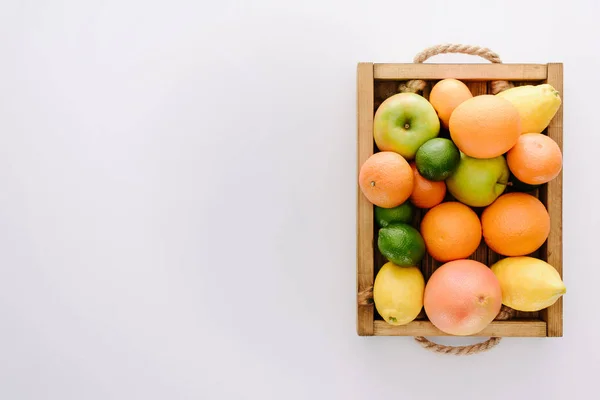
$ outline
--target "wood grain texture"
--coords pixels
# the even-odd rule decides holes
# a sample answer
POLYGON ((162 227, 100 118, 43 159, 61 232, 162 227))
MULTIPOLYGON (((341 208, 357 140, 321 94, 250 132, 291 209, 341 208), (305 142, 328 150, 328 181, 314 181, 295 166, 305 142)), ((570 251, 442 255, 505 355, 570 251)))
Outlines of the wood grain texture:
POLYGON ((374 78, 381 80, 400 80, 417 79, 432 80, 448 78, 453 78, 468 81, 499 80, 508 80, 519 81, 523 80, 536 81, 542 81, 547 79, 547 66, 543 64, 411 64, 387 64, 374 64, 374 78))
MULTIPOLYGON (((538 320, 536 321, 527 321, 521 320, 519 321, 494 321, 482 331, 470 336, 483 337, 495 336, 500 337, 546 337, 546 322, 538 320)), ((423 321, 413 321, 405 325, 399 326, 393 326, 383 321, 375 321, 374 332, 375 336, 452 336, 437 329, 430 321, 423 321)))
POLYGON ((373 335, 374 315, 374 305, 364 303, 364 293, 372 288, 374 279, 374 260, 373 237, 374 229, 373 206, 362 193, 358 184, 358 174, 362 165, 374 152, 373 137, 374 97, 373 63, 359 63, 357 73, 357 168, 356 172, 357 192, 357 316, 357 334, 362 335, 373 335))
MULTIPOLYGON (((551 221, 551 230, 545 246, 545 257, 548 263, 556 268, 560 275, 563 276, 562 261, 563 263, 562 230, 562 179, 563 175, 562 172, 554 179, 546 184, 546 193, 545 194, 546 206, 549 212, 551 221)), ((541 318, 547 322, 547 336, 552 337, 561 337, 563 334, 563 298, 561 297, 556 303, 545 310, 541 311, 541 318)), ((547 129, 547 135, 555 141, 556 141, 562 152, 563 146, 563 107, 561 106, 550 123, 547 129)), ((548 75, 547 82, 551 85, 563 96, 563 63, 550 63, 548 66, 548 75)))

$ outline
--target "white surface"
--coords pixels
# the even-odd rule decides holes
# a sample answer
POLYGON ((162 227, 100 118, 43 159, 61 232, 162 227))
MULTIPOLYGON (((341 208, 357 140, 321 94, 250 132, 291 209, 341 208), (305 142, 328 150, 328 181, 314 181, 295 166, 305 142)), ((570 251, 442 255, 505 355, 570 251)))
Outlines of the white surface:
MULTIPOLYGON (((584 390, 595 392, 599 351, 597 297, 600 274, 597 254, 600 219, 596 173, 599 143, 597 91, 600 86, 598 2, 503 1, 480 8, 480 1, 430 2, 268 1, 107 1, 70 1, 3 2, 0 12, 0 278, 0 399, 43 399, 398 399, 437 398, 538 399, 581 398, 584 390), (565 62, 564 266, 568 293, 565 298, 564 339, 508 339, 489 354, 467 358, 438 356, 422 350, 409 338, 359 338, 355 332, 355 74, 357 61, 408 62, 424 47, 442 42, 477 43, 498 51, 506 62, 565 62)), ((446 56, 438 61, 479 61, 465 56, 446 56)))

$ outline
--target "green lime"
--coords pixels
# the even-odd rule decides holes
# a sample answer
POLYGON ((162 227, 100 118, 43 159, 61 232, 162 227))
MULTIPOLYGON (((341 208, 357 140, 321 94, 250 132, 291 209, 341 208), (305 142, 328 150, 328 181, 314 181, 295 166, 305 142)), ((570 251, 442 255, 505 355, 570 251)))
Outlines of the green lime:
POLYGON ((385 208, 374 206, 374 210, 375 220, 380 227, 385 227, 393 223, 406 223, 410 224, 412 222, 414 214, 414 207, 410 201, 406 201, 406 202, 397 207, 391 208, 385 208))
POLYGON ((442 181, 449 177, 457 168, 460 161, 460 153, 457 147, 451 140, 444 138, 434 138, 424 143, 418 150, 415 157, 416 166, 420 174, 427 179, 433 181, 442 181))
POLYGON ((380 229, 378 236, 378 248, 382 255, 388 260, 399 266, 418 266, 425 255, 426 251, 425 243, 419 231, 407 224, 403 223, 396 223, 380 229))

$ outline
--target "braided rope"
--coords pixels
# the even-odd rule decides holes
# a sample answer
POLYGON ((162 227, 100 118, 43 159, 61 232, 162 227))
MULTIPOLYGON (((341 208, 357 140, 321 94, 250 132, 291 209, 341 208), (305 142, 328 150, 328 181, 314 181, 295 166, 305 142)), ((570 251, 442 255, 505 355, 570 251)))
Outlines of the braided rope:
POLYGON ((453 44, 441 44, 427 48, 419 53, 414 58, 414 63, 422 63, 431 57, 436 55, 448 53, 458 53, 479 56, 493 63, 500 63, 502 62, 498 54, 487 48, 473 45, 453 44))
MULTIPOLYGON (((499 344, 502 338, 498 337, 492 337, 483 342, 465 346, 451 346, 438 344, 431 341, 422 336, 417 336, 414 340, 424 348, 431 351, 441 354, 459 355, 459 356, 476 354, 488 351, 499 344)), ((509 320, 514 314, 514 310, 508 307, 503 305, 499 313, 494 320, 509 320)))
POLYGON ((423 348, 441 354, 447 354, 463 356, 464 355, 471 355, 487 351, 498 345, 501 341, 501 337, 492 337, 483 342, 466 346, 451 346, 441 345, 430 341, 424 337, 420 336, 414 338, 423 348))
MULTIPOLYGON (((479 56, 493 63, 500 63, 502 62, 498 54, 487 48, 473 45, 453 44, 442 44, 430 47, 417 54, 414 58, 414 63, 422 63, 431 57, 441 54, 456 53, 479 56)), ((424 80, 417 79, 401 83, 397 89, 401 92, 410 92, 415 93, 423 91, 427 84, 424 80)), ((496 94, 514 86, 507 81, 491 81, 491 90, 493 94, 496 94)))

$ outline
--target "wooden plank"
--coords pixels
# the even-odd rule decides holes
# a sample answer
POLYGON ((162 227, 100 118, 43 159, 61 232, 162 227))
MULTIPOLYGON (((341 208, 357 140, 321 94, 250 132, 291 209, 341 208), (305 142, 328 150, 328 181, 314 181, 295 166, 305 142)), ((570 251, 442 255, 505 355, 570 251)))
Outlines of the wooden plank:
MULTIPOLYGON (((482 331, 471 337, 487 337, 491 336, 504 337, 546 337, 547 323, 541 320, 533 321, 494 321, 482 331)), ((439 330, 430 321, 413 321, 408 324, 400 326, 393 326, 383 321, 375 321, 374 328, 374 334, 377 336, 451 336, 439 330)))
MULTIPOLYGON (((551 230, 545 246, 547 262, 555 268, 556 268, 562 278, 563 273, 562 268, 562 255, 563 251, 562 242, 562 189, 563 191, 562 179, 563 175, 562 172, 554 179, 546 184, 546 205, 550 215, 551 223, 551 230)), ((563 334, 563 298, 561 297, 556 303, 541 313, 541 317, 547 322, 547 336, 552 337, 561 337, 563 334)), ((547 128, 547 135, 556 141, 562 152, 563 146, 563 107, 561 106, 547 128)), ((547 82, 551 85, 563 96, 563 63, 550 63, 548 66, 548 77, 547 82)))
POLYGON ((518 81, 522 80, 537 81, 542 81, 547 79, 547 66, 544 64, 415 64, 384 63, 380 64, 374 64, 374 78, 380 80, 387 80, 428 79, 432 80, 436 79, 453 78, 469 81, 486 80, 509 80, 518 81))
POLYGON ((373 335, 374 325, 374 304, 364 301, 372 289, 374 278, 374 262, 373 245, 374 229, 373 206, 362 193, 358 184, 358 174, 362 165, 374 152, 373 138, 374 92, 373 63, 359 63, 357 71, 357 166, 356 174, 357 194, 357 334, 362 335, 373 335))
POLYGON ((483 82, 477 81, 475 82, 469 82, 466 84, 469 89, 473 95, 473 96, 484 95, 482 94, 487 94, 487 82, 483 82))

